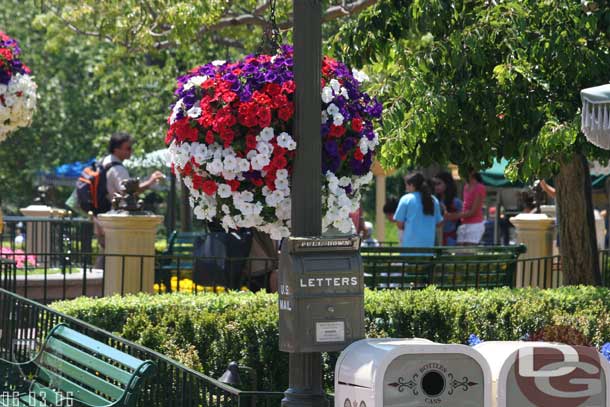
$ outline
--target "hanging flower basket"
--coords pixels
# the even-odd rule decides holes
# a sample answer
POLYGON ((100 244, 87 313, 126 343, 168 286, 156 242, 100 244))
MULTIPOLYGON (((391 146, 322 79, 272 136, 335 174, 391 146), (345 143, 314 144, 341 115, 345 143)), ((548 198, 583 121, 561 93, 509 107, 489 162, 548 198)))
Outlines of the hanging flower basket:
MULTIPOLYGON (((168 121, 170 126, 165 141, 169 148, 172 169, 179 178, 183 179, 190 192, 190 202, 198 219, 219 220, 226 230, 252 226, 276 239, 290 235, 291 200, 290 195, 291 178, 297 145, 292 135, 294 112, 293 52, 291 47, 283 45, 277 55, 251 55, 238 62, 216 61, 196 68, 178 79, 175 103, 168 121)), ((321 109, 322 171, 321 189, 323 210, 323 231, 331 227, 347 233, 353 227, 348 214, 358 208, 362 187, 372 180, 371 166, 378 138, 374 131, 374 121, 381 118, 381 104, 361 91, 360 84, 367 77, 330 58, 324 58, 322 69, 321 109)))
POLYGON ((36 85, 30 75, 30 69, 23 63, 19 59, 20 49, 17 42, 0 30, 0 142, 4 140, 10 133, 21 127, 25 127, 29 126, 36 106, 36 85))

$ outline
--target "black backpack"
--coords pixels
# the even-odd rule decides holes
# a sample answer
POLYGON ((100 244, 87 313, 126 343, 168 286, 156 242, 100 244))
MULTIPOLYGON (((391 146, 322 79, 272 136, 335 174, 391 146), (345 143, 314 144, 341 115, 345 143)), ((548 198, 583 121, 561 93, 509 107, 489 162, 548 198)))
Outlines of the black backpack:
POLYGON ((109 164, 102 166, 94 162, 91 166, 85 168, 82 172, 76 184, 76 196, 79 207, 86 212, 92 212, 96 214, 108 212, 111 208, 111 203, 107 196, 108 193, 106 175, 109 169, 116 165, 123 165, 114 161, 109 164))

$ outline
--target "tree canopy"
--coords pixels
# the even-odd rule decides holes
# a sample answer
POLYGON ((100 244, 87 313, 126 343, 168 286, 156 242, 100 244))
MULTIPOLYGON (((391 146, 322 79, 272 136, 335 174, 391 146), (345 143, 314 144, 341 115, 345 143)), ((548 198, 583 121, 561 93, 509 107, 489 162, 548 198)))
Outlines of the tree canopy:
POLYGON ((511 161, 511 176, 522 179, 558 173, 560 163, 576 151, 582 151, 592 158, 604 158, 608 154, 588 144, 580 133, 580 89, 608 82, 610 62, 610 9, 607 1, 533 0, 477 1, 467 0, 381 0, 378 4, 342 26, 333 43, 334 51, 353 64, 370 64, 372 93, 378 93, 385 103, 382 156, 385 163, 394 166, 451 162, 477 168, 490 164, 493 158, 508 157, 511 161))

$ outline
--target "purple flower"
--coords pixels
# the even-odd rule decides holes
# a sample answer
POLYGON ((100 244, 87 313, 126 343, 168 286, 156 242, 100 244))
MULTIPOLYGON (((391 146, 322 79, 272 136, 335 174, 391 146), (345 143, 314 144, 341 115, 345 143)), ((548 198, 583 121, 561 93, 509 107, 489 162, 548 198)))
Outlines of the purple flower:
POLYGON ((600 352, 609 362, 610 360, 610 342, 607 342, 601 347, 600 352))
POLYGON ((473 347, 483 342, 480 337, 479 337, 475 334, 471 334, 469 337, 467 342, 469 346, 473 347))
POLYGON ((337 143, 333 140, 329 140, 324 143, 324 149, 328 155, 334 158, 335 157, 339 155, 338 147, 337 143))

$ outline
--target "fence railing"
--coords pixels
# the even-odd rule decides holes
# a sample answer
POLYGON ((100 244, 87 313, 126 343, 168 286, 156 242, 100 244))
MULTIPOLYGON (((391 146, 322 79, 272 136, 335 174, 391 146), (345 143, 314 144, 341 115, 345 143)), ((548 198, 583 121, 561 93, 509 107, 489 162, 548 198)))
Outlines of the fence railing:
MULTIPOLYGON (((202 373, 193 370, 156 352, 114 335, 84 322, 58 312, 45 306, 0 288, 0 328, 0 357, 7 360, 22 362, 32 359, 40 349, 48 332, 59 323, 65 323, 73 329, 142 360, 151 360, 157 365, 157 374, 147 381, 136 402, 137 407, 160 407, 173 406, 194 407, 207 406, 230 407, 254 406, 263 407, 279 406, 283 396, 283 392, 244 391, 223 383, 202 373)), ((10 392, 14 389, 4 389, 10 392)))
POLYGON ((364 265, 365 283, 369 288, 386 289, 396 288, 401 289, 415 289, 433 285, 443 288, 453 289, 468 288, 489 288, 507 286, 514 286, 514 279, 518 258, 526 249, 522 246, 488 246, 413 248, 387 246, 385 247, 362 247, 361 252, 364 265))
MULTIPOLYGON (((58 253, 0 253, 0 258, 12 260, 16 267, 0 268, 0 287, 43 303, 74 298, 84 295, 94 297, 140 291, 150 291, 158 293, 180 292, 197 293, 242 290, 275 292, 277 285, 277 258, 234 258, 167 255, 138 255, 104 254, 104 268, 94 268, 97 254, 72 252, 58 253)), ((554 288, 563 284, 560 256, 537 258, 522 258, 519 246, 505 247, 437 248, 421 249, 390 247, 361 248, 366 286, 373 289, 419 289, 431 285, 447 289, 510 287, 525 287, 554 288)), ((604 285, 610 285, 610 251, 601 251, 600 261, 604 285)))
MULTIPOLYGON (((93 222, 85 218, 50 218, 15 216, 5 216, 3 230, 0 234, 0 247, 5 253, 14 252, 18 254, 29 253, 91 253, 95 251, 93 222)), ((51 261, 61 260, 57 258, 51 261)))

